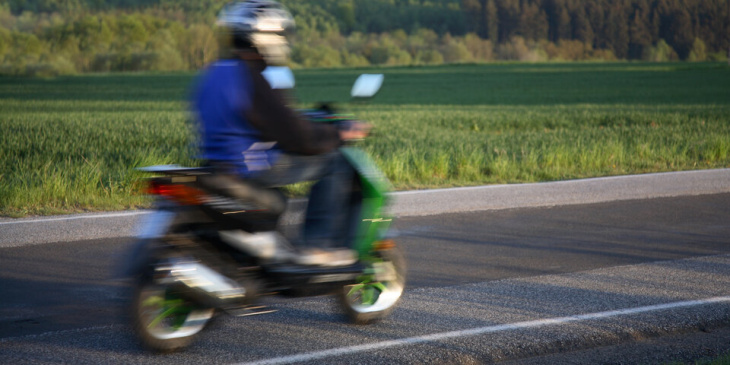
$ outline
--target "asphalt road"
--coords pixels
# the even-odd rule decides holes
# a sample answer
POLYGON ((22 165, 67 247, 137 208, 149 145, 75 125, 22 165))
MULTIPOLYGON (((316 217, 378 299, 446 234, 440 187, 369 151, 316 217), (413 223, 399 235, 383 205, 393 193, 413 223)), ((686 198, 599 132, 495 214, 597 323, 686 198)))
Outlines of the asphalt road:
POLYGON ((436 363, 483 363, 524 358, 540 359, 549 354, 635 342, 639 339, 670 336, 698 329, 726 328, 730 317, 730 193, 718 194, 489 211, 455 213, 401 218, 396 225, 409 261, 409 286, 399 308, 390 319, 368 326, 349 325, 329 297, 274 301, 278 313, 248 318, 223 317, 188 350, 178 354, 160 356, 146 353, 138 346, 121 312, 125 286, 110 280, 110 271, 130 242, 129 237, 0 247, 0 363, 161 363, 314 363, 405 364, 436 363))

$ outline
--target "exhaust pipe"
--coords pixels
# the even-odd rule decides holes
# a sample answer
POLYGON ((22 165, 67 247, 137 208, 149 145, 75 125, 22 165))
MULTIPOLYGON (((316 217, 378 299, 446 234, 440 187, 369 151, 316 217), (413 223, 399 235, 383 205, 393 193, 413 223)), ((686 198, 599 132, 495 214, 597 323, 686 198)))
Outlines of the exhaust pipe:
POLYGON ((163 278, 160 283, 169 284, 182 287, 183 291, 192 295, 192 299, 210 307, 222 308, 241 304, 247 298, 246 293, 246 289, 233 280, 225 276, 220 274, 207 266, 197 261, 175 260, 168 266, 160 266, 156 270, 163 278))

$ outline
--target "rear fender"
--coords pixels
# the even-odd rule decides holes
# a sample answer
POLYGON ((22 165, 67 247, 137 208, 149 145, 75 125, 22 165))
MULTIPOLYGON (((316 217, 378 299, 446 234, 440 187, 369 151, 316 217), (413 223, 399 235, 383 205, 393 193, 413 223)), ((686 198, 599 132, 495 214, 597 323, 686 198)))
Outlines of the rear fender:
POLYGON ((156 210, 150 214, 144 217, 137 233, 137 238, 140 240, 146 240, 160 238, 164 236, 170 229, 175 219, 176 213, 170 210, 160 209, 161 210, 156 210))

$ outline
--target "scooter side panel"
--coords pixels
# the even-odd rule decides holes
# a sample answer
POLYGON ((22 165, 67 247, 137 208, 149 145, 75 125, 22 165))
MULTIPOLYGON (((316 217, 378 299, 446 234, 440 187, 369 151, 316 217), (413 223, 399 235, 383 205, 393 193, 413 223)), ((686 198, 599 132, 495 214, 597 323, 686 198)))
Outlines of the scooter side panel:
POLYGON ((360 179, 363 197, 360 220, 353 248, 359 253, 360 257, 366 257, 372 250, 373 244, 384 236, 392 219, 386 215, 385 208, 390 199, 387 193, 392 190, 392 186, 386 177, 378 168, 372 158, 359 149, 351 147, 344 147, 340 150, 356 171, 360 179))

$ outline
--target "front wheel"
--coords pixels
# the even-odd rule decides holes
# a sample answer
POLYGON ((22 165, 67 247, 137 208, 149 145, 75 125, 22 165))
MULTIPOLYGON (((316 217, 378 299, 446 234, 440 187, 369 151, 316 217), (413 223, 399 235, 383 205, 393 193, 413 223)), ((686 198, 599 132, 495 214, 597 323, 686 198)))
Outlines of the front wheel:
POLYGON ((142 275, 135 284, 131 307, 131 312, 134 331, 144 346, 151 350, 161 352, 171 352, 188 346, 192 341, 195 335, 202 331, 214 316, 215 308, 205 308, 184 298, 170 285, 162 284, 155 280, 152 270, 149 272, 142 275))
POLYGON ((366 271, 359 279, 359 283, 345 286, 338 294, 340 304, 353 323, 364 324, 386 317, 394 310, 404 291, 406 279, 406 263, 403 253, 396 245, 389 248, 376 251, 373 258, 366 271))

